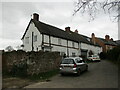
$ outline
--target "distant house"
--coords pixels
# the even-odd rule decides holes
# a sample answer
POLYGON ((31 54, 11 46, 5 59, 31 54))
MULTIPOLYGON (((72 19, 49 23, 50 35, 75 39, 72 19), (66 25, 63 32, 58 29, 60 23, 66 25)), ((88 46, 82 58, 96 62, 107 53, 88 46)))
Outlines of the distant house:
POLYGON ((80 34, 81 38, 80 40, 81 44, 80 42, 81 48, 81 55, 88 57, 90 54, 91 51, 92 53, 93 54, 100 54, 101 51, 102 53, 102 47, 100 45, 96 44, 94 44, 91 40, 91 38, 80 34))
POLYGON ((113 41, 112 37, 111 40, 109 35, 106 35, 105 38, 106 39, 95 37, 95 35, 96 34, 92 33, 91 38, 92 38, 92 42, 95 44, 97 44, 101 46, 102 48, 102 52, 107 52, 107 51, 112 49, 118 45, 113 41))
POLYGON ((119 47, 120 45, 120 40, 116 40, 115 42, 119 47))
POLYGON ((90 48, 94 51, 98 51, 94 53, 99 53, 101 48, 100 46, 96 46, 98 47, 96 48, 95 49, 96 45, 91 44, 89 40, 88 40, 83 36, 79 34, 77 30, 74 31, 76 32, 72 32, 70 29, 70 27, 66 27, 65 30, 60 29, 54 26, 44 23, 40 21, 39 20, 39 15, 35 13, 33 15, 33 19, 31 19, 28 25, 22 38, 23 43, 22 47, 23 45, 23 50, 28 51, 37 51, 41 50, 46 51, 59 51, 61 54, 62 55, 66 54, 68 56, 78 56, 84 53, 82 52, 86 50, 87 52, 88 54, 88 52, 90 49, 90 48), (86 45, 86 49, 85 47, 86 45), (89 47, 90 46, 92 47, 89 47), (99 50, 96 50, 97 49, 99 50))

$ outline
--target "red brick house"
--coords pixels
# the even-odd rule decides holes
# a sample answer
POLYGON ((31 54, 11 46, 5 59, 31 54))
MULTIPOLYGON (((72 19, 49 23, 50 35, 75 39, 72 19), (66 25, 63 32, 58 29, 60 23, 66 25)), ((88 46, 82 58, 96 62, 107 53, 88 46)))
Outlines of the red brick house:
POLYGON ((109 35, 107 35, 106 34, 105 39, 96 37, 95 36, 94 32, 93 34, 92 32, 91 39, 94 44, 97 44, 101 46, 102 48, 103 53, 104 52, 108 52, 107 51, 112 49, 118 45, 113 41, 112 37, 111 40, 109 35))

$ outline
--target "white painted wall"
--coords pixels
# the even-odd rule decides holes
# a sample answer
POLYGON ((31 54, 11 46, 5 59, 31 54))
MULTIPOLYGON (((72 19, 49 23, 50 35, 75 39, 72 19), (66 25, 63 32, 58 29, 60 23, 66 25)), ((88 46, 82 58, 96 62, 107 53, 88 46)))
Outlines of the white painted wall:
POLYGON ((51 36, 51 43, 54 44, 58 44, 58 38, 54 37, 51 36))
MULTIPOLYGON (((53 49, 52 47, 52 51, 56 51, 63 52, 67 55, 67 40, 63 39, 61 39, 61 45, 63 46, 58 46, 52 45, 53 49)), ((74 53, 76 54, 74 55, 79 55, 79 50, 78 49, 68 48, 68 52, 71 57, 73 52, 74 53)), ((58 38, 56 37, 52 37, 51 35, 51 43, 54 44, 58 45, 58 38)), ((72 47, 72 42, 74 41, 68 41, 68 47, 72 47)), ((78 43, 74 42, 75 46, 75 48, 79 48, 78 45, 78 43)))
MULTIPOLYGON (((31 51, 32 49, 32 32, 34 32, 34 35, 37 35, 37 40, 38 41, 34 42, 33 41, 34 51, 37 51, 37 47, 39 51, 40 49, 41 51, 42 37, 42 36, 38 30, 35 26, 34 23, 31 23, 23 40, 22 39, 24 47, 23 50, 27 51, 31 51), (25 37, 29 37, 29 42, 27 45, 25 42, 25 37)), ((73 41, 68 40, 68 45, 69 49, 68 47, 69 56, 72 56, 72 53, 76 53, 74 54, 78 56, 79 54, 80 56, 81 51, 80 53, 80 49, 85 49, 89 50, 87 51, 91 50, 96 54, 101 52, 102 50, 102 48, 95 46, 83 43, 79 44, 79 45, 78 47, 78 43, 74 42, 74 49, 73 47, 73 43, 72 45, 73 41), (75 49, 78 48, 79 48, 79 49, 75 49)), ((53 46, 52 51, 57 51, 66 53, 67 56, 67 40, 63 39, 61 39, 61 45, 63 46, 56 46, 59 45, 58 42, 58 38, 56 37, 50 36, 51 40, 51 42, 52 46, 51 44, 52 48, 53 46)), ((49 43, 49 37, 48 35, 44 35, 44 42, 49 43)), ((49 46, 49 44, 44 44, 47 45, 49 46)))
POLYGON ((39 51, 40 49, 41 51, 41 48, 42 36, 38 30, 35 26, 34 23, 31 23, 27 31, 23 40, 22 39, 23 43, 23 46, 24 44, 23 50, 27 51, 31 51, 32 49, 32 32, 34 32, 34 35, 37 35, 37 40, 38 41, 34 42, 33 41, 34 51, 37 51, 37 47, 39 51), (29 44, 26 44, 25 41, 25 37, 29 37, 29 44))

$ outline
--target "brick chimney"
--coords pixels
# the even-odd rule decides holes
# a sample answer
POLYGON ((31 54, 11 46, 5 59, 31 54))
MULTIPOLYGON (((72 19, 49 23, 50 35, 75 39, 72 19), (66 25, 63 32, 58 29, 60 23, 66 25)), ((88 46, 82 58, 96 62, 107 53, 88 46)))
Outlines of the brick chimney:
POLYGON ((112 41, 113 41, 113 38, 109 39, 112 41))
POLYGON ((39 14, 35 13, 33 15, 33 19, 39 21, 39 14))
POLYGON ((109 41, 110 40, 110 36, 108 35, 106 35, 105 38, 105 40, 109 41))
POLYGON ((92 32, 91 36, 93 44, 96 44, 95 38, 95 34, 93 33, 92 32))
POLYGON ((78 33, 78 32, 77 28, 74 32, 77 33, 78 33))
POLYGON ((65 31, 67 32, 70 32, 70 27, 65 27, 65 31))

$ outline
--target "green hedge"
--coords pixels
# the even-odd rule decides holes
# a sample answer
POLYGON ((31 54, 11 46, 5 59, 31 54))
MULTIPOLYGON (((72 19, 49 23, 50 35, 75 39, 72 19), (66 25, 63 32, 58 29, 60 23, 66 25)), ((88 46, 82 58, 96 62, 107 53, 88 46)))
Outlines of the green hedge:
POLYGON ((115 62, 116 63, 120 63, 120 46, 118 46, 114 48, 106 53, 106 57, 107 59, 115 62))
POLYGON ((114 48, 113 49, 108 51, 107 53, 103 52, 100 53, 100 58, 102 59, 106 59, 118 64, 120 64, 120 46, 118 46, 114 48))
POLYGON ((120 46, 118 46, 116 47, 111 50, 107 52, 107 58, 111 60, 118 60, 120 53, 120 46))

